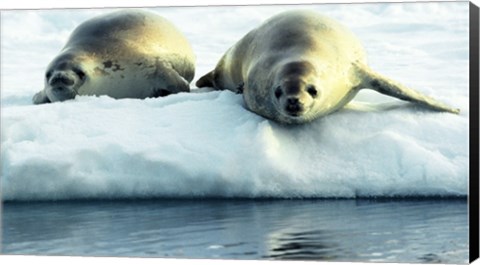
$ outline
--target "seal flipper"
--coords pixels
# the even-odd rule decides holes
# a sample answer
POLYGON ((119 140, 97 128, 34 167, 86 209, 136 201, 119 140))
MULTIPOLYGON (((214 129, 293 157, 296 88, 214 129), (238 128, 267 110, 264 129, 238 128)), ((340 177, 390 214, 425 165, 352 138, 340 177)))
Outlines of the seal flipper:
POLYGON ((453 108, 430 97, 387 78, 373 71, 365 65, 355 64, 357 75, 361 82, 357 87, 360 89, 367 88, 375 90, 380 93, 390 96, 398 98, 402 100, 410 101, 434 110, 440 111, 444 111, 457 114, 461 111, 457 108, 453 108))
POLYGON ((176 93, 185 92, 190 92, 189 82, 183 78, 180 74, 173 69, 167 69, 161 77, 156 86, 153 90, 151 97, 161 97, 176 93))
POLYGON ((201 77, 199 80, 198 79, 195 85, 199 88, 206 87, 216 88, 214 87, 213 76, 213 71, 210 71, 210 72, 201 77))
POLYGON ((32 99, 33 104, 38 104, 51 103, 51 102, 47 96, 44 90, 42 90, 34 95, 32 99))
POLYGON ((169 84, 174 84, 169 86, 168 85, 168 90, 175 93, 184 92, 190 92, 190 86, 189 82, 176 71, 177 70, 171 69, 173 70, 169 71, 166 77, 167 78, 166 83, 169 84))

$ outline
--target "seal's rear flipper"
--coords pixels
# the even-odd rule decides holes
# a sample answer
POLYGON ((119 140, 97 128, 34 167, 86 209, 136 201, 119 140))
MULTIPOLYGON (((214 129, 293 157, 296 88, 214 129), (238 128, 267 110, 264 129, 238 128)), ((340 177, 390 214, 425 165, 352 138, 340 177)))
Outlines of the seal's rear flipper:
POLYGON ((36 93, 32 99, 32 101, 34 104, 38 104, 51 103, 51 102, 47 96, 44 90, 40 91, 41 92, 36 93))
POLYGON ((213 77, 213 71, 210 71, 210 72, 201 77, 196 83, 196 85, 198 88, 205 87, 210 87, 214 88, 213 77))
POLYGON ((171 94, 185 92, 190 92, 190 87, 189 82, 185 79, 175 70, 169 66, 163 68, 162 73, 158 78, 152 91, 152 94, 148 97, 154 97, 154 98, 167 96, 171 94))
POLYGON ((409 88, 401 84, 387 78, 373 71, 366 66, 357 64, 355 65, 358 76, 361 81, 360 85, 356 88, 362 89, 367 88, 375 90, 383 94, 398 98, 402 100, 410 101, 434 110, 440 111, 444 111, 457 114, 461 111, 457 108, 453 108, 434 99, 419 92, 409 88))

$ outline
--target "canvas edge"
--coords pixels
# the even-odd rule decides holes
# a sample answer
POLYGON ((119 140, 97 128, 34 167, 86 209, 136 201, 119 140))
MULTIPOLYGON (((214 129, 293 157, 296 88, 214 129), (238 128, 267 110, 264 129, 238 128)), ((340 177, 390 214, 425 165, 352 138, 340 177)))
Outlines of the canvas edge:
POLYGON ((479 258, 479 162, 479 78, 479 8, 472 2, 470 2, 469 11, 469 38, 470 45, 469 49, 470 53, 470 75, 469 79, 470 85, 470 170, 469 193, 469 231, 470 235, 469 242, 470 249, 469 256, 469 261, 472 262, 479 258))
MULTIPOLYGON (((469 83, 470 81, 469 89, 470 99, 469 97, 470 113, 470 135, 469 139, 470 147, 470 162, 469 166, 470 170, 469 189, 469 249, 469 262, 472 263, 479 258, 479 239, 480 235, 479 228, 479 203, 480 199, 479 192, 480 185, 479 180, 480 175, 479 170, 479 111, 480 107, 479 102, 479 76, 480 72, 479 67, 479 7, 474 2, 470 1, 469 6, 469 59, 469 83)), ((0 196, 0 214, 2 211, 2 201, 0 196)), ((16 7, 10 10, 22 10, 23 8, 16 7)), ((0 10, 7 11, 9 8, 0 7, 0 10)), ((25 258, 33 258, 38 259, 39 257, 29 256, 25 258)), ((2 238, 1 234, 2 230, 0 228, 0 239, 2 238)), ((90 7, 96 9, 101 7, 90 7)), ((441 2, 448 2, 446 1, 438 0, 441 2)), ((2 221, 0 217, 0 227, 2 221)), ((378 3, 385 2, 380 0, 378 3)), ((334 2, 338 4, 343 2, 334 2)), ((0 13, 0 22, 1 20, 1 11, 0 13)), ((61 258, 69 258, 67 257, 58 257, 61 258)), ((1 26, 0 28, 0 36, 1 34, 1 26)), ((0 69, 0 77, 1 75, 1 67, 0 69)), ((0 241, 0 249, 2 242, 0 241)), ((105 8, 112 8, 110 7, 102 7, 105 8)), ((16 257, 21 259, 21 256, 16 257)), ((72 9, 76 7, 69 7, 72 9)))

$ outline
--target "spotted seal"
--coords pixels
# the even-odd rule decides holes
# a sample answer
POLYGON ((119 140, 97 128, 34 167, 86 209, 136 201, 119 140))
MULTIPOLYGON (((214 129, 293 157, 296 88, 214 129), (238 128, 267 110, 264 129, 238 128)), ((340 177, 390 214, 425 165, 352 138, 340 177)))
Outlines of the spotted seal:
POLYGON ((168 20, 154 13, 140 10, 131 10, 127 9, 95 17, 82 23, 73 31, 66 44, 61 51, 48 66, 46 71, 44 88, 33 97, 33 103, 37 104, 68 100, 73 98, 77 95, 107 95, 116 99, 125 98, 138 98, 157 97, 180 92, 188 92, 190 88, 189 84, 194 76, 195 55, 189 42, 183 34, 168 20))

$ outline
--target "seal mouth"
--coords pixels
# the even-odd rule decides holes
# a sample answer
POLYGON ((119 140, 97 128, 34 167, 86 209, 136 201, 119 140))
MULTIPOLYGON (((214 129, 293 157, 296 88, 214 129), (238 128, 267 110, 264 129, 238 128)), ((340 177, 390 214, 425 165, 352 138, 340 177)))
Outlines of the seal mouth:
POLYGON ((298 112, 296 113, 290 113, 292 112, 288 113, 289 116, 294 117, 299 117, 303 114, 298 112))
POLYGON ((57 93, 62 93, 68 90, 67 89, 67 88, 63 86, 54 86, 53 85, 52 90, 57 93))
POLYGON ((74 89, 66 87, 60 86, 56 86, 58 87, 51 87, 47 92, 47 94, 51 101, 63 101, 75 98, 78 93, 74 89))
POLYGON ((303 110, 293 111, 286 110, 285 113, 286 114, 289 116, 294 117, 299 117, 303 115, 304 113, 304 111, 303 110))
POLYGON ((285 103, 285 112, 290 116, 296 117, 301 115, 303 114, 305 109, 303 105, 300 101, 299 98, 293 97, 292 98, 288 98, 285 103))

